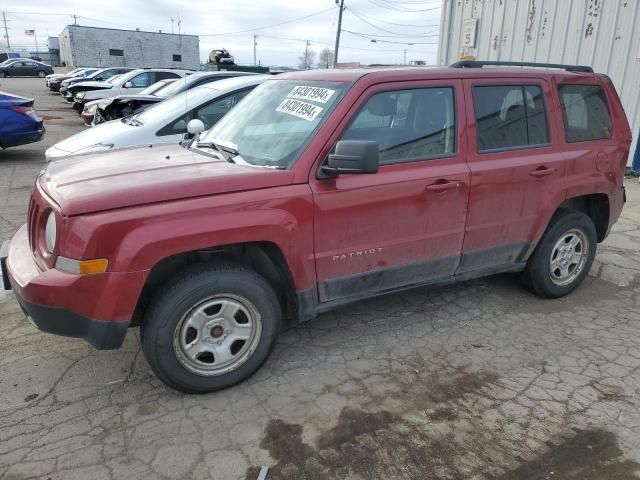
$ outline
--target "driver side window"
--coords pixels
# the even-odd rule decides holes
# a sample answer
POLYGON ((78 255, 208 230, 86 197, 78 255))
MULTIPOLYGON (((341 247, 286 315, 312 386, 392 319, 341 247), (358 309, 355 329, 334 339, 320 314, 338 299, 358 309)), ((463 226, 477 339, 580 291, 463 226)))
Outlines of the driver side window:
POLYGON ((154 75, 150 72, 146 72, 138 75, 131 79, 130 81, 133 85, 133 88, 145 88, 151 84, 153 79, 152 76, 154 75))
POLYGON ((372 96, 361 109, 342 136, 342 140, 372 140, 378 143, 380 155, 380 164, 391 164, 422 160, 455 154, 455 113, 453 87, 435 87, 415 89, 380 92, 372 96))

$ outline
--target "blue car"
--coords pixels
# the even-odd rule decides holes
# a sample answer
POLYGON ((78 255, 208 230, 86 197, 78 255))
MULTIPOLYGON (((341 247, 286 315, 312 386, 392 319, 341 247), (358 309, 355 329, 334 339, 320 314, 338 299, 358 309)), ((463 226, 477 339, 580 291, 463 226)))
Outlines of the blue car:
POLYGON ((0 91, 0 148, 4 149, 10 147, 26 144, 38 141, 42 139, 45 131, 42 119, 40 119, 33 106, 35 100, 10 94, 0 91))

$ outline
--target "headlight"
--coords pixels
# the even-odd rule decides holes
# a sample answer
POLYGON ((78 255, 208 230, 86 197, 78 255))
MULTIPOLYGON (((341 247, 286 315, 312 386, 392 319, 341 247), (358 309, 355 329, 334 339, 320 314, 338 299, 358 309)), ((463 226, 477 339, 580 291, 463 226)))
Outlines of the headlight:
POLYGON ((76 94, 76 98, 81 99, 85 98, 86 94, 86 91, 83 91, 76 94))
POLYGON ((55 213, 52 211, 49 215, 47 219, 45 231, 45 239, 46 247, 49 253, 53 253, 55 247, 57 234, 56 221, 55 213))
POLYGON ((97 104, 92 104, 84 109, 84 112, 88 114, 94 114, 97 108, 97 104))

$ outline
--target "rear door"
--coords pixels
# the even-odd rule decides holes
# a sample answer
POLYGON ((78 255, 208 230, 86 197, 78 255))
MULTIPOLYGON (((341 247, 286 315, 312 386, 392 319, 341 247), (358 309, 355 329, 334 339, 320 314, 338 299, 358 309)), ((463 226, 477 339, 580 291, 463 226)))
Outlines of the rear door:
POLYGON ((469 140, 468 161, 471 171, 471 184, 469 208, 461 263, 457 273, 462 274, 473 272, 479 273, 514 269, 521 265, 531 250, 550 198, 559 195, 561 178, 565 175, 566 157, 557 147, 561 127, 558 123, 558 115, 549 116, 548 112, 557 104, 555 95, 547 81, 538 78, 520 79, 516 82, 481 79, 464 80, 465 94, 471 107, 467 111, 469 140))
POLYGON ((406 286, 429 283, 452 276, 460 260, 468 198, 469 172, 465 157, 466 143, 457 122, 465 117, 462 99, 462 82, 455 80, 441 81, 401 82, 377 85, 362 95, 341 123, 330 141, 333 145, 340 139, 376 140, 379 144, 381 164, 377 174, 343 174, 331 179, 318 179, 314 170, 309 182, 314 193, 315 255, 320 302, 365 296, 406 286))

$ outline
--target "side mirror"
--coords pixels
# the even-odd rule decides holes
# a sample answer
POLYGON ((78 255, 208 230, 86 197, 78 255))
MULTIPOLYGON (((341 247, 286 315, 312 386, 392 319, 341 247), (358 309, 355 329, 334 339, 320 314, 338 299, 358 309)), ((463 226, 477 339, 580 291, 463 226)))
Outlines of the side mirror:
POLYGON ((329 155, 327 162, 321 169, 323 178, 327 178, 334 177, 340 174, 368 174, 377 173, 379 168, 379 146, 377 142, 365 140, 344 140, 337 142, 334 153, 329 155))
POLYGON ((124 88, 132 88, 134 86, 132 82, 130 81, 129 81, 124 84, 124 88))
POLYGON ((195 142, 197 142, 201 133, 205 130, 205 125, 201 120, 197 119, 193 119, 188 122, 187 127, 187 135, 192 136, 195 142))

